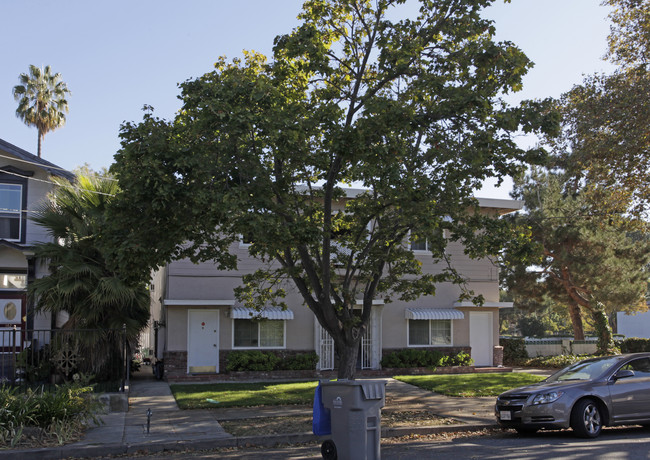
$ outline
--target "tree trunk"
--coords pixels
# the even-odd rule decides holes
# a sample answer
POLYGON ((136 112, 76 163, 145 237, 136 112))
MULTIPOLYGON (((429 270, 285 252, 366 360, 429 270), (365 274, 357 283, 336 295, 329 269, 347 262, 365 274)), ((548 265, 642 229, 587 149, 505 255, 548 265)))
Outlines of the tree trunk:
POLYGON ((40 159, 41 157, 41 149, 43 134, 42 134, 40 129, 39 128, 38 135, 37 154, 40 159))
POLYGON ((574 301, 570 299, 569 306, 569 312, 574 334, 574 340, 585 340, 583 322, 582 320, 580 306, 574 301))
POLYGON ((339 379, 348 379, 353 380, 355 377, 357 360, 359 351, 360 336, 356 339, 350 338, 349 342, 344 340, 336 341, 335 339, 335 344, 339 359, 337 377, 339 379))

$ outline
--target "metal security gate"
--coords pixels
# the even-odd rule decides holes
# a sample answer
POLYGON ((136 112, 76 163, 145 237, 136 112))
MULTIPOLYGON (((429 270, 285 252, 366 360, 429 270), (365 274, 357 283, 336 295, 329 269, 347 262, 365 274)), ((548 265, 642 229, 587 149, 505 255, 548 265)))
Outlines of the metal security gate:
POLYGON ((372 329, 369 325, 362 337, 361 342, 361 369, 368 369, 372 368, 372 329))
MULTIPOLYGON (((323 370, 330 370, 334 369, 334 341, 327 331, 319 325, 319 356, 318 369, 323 370)), ((372 337, 370 329, 362 337, 360 345, 360 360, 357 365, 360 363, 361 369, 372 369, 372 337)))
POLYGON ((325 329, 319 324, 317 325, 318 330, 319 344, 318 348, 319 352, 319 356, 318 369, 323 370, 330 370, 334 369, 334 343, 333 339, 325 329))

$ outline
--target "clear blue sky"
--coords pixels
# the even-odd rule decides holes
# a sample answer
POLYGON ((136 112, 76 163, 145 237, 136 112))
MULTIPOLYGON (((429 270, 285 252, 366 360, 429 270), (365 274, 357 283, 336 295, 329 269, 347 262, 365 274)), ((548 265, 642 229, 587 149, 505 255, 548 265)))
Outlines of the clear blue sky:
MULTIPOLYGON (((143 104, 154 106, 157 117, 171 118, 179 107, 177 83, 208 73, 219 56, 238 57, 243 49, 252 49, 270 55, 273 39, 276 35, 288 32, 299 23, 296 18, 302 4, 301 0, 116 0, 107 1, 69 0, 61 2, 49 0, 0 0, 0 17, 4 19, 0 32, 0 138, 35 153, 37 133, 35 128, 28 128, 16 117, 12 89, 18 82, 19 74, 28 71, 28 65, 50 65, 55 72, 60 72, 72 93, 69 99, 70 110, 65 127, 46 135, 43 144, 43 157, 69 170, 87 162, 94 170, 110 166, 119 147, 119 127, 122 122, 141 120, 143 104)), ((557 96, 581 81, 582 75, 611 70, 610 66, 601 60, 606 48, 606 37, 609 31, 608 10, 600 5, 600 0, 513 0, 509 5, 497 0, 485 15, 496 21, 497 39, 511 41, 520 46, 536 64, 526 77, 523 91, 515 95, 513 100, 557 96)), ((479 195, 506 197, 506 191, 483 190, 479 195)))

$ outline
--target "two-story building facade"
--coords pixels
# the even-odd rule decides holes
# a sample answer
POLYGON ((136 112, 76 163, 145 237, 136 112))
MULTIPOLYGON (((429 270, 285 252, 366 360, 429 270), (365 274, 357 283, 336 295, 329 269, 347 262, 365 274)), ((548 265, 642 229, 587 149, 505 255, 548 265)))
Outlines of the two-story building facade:
POLYGON ((73 174, 8 142, 0 139, 0 331, 1 345, 4 349, 15 337, 7 332, 17 329, 16 344, 20 347, 25 329, 49 329, 53 326, 50 314, 35 314, 26 295, 26 290, 31 280, 44 276, 47 272, 47 266, 43 261, 35 260, 33 248, 35 243, 52 239, 44 229, 31 221, 29 217, 45 199, 54 186, 50 179, 53 175, 74 181, 73 174))
MULTIPOLYGON (((209 263, 195 264, 188 260, 174 261, 156 273, 152 282, 152 317, 161 325, 158 336, 158 358, 164 359, 166 375, 171 378, 223 373, 228 354, 234 350, 281 350, 287 352, 317 352, 319 359, 318 370, 334 369, 336 362, 333 341, 319 324, 296 290, 286 296, 287 310, 267 308, 264 313, 266 321, 251 321, 249 311, 235 300, 233 291, 241 282, 242 276, 258 268, 260 262, 248 255, 248 245, 242 241, 230 247, 239 259, 238 271, 224 271, 209 263)), ((438 285, 435 297, 422 297, 412 302, 394 301, 386 305, 378 300, 374 303, 369 326, 360 346, 358 369, 380 369, 382 356, 391 351, 408 348, 432 348, 450 352, 469 351, 477 367, 495 365, 493 354, 499 335, 499 309, 511 307, 511 303, 499 302, 498 267, 489 259, 474 260, 465 255, 461 243, 449 243, 447 250, 454 266, 468 281, 468 288, 484 296, 485 302, 480 306, 458 300, 460 293, 458 286, 448 283, 438 285)), ((523 206, 520 201, 478 198, 482 212, 501 215, 518 210, 523 206)), ((442 264, 435 264, 424 242, 410 245, 425 272, 434 273, 442 269, 442 264)))

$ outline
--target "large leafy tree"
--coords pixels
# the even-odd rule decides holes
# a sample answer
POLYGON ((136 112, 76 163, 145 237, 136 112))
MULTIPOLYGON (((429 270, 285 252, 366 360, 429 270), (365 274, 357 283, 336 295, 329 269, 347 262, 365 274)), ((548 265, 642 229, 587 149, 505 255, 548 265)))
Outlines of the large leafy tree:
POLYGON ((576 339, 583 337, 583 313, 587 313, 593 320, 600 337, 601 351, 611 348, 609 326, 604 313, 618 310, 645 309, 647 249, 645 220, 650 204, 650 183, 648 177, 650 158, 647 130, 650 123, 648 99, 650 80, 648 72, 648 48, 650 33, 650 3, 646 0, 607 0, 603 3, 613 8, 610 17, 612 21, 607 58, 619 66, 611 75, 592 75, 561 97, 559 106, 562 116, 562 135, 546 140, 552 153, 549 172, 532 174, 516 190, 517 195, 526 201, 529 215, 516 217, 520 224, 529 226, 540 251, 538 265, 527 265, 511 256, 510 261, 516 268, 507 279, 519 298, 539 299, 552 293, 555 304, 568 306, 576 339))
POLYGON ((70 93, 65 82, 62 81, 60 73, 52 74, 50 66, 39 67, 30 64, 29 73, 20 74, 19 79, 20 83, 13 88, 13 95, 18 104, 16 111, 16 116, 29 126, 35 126, 38 131, 38 145, 37 149, 38 157, 41 157, 41 147, 44 136, 49 132, 61 127, 65 124, 68 107, 67 97, 70 93))
POLYGON ((613 7, 610 17, 612 21, 607 58, 619 67, 610 75, 595 75, 587 77, 583 83, 575 87, 562 98, 564 134, 552 144, 554 154, 559 160, 558 164, 568 172, 574 183, 587 181, 591 187, 583 192, 593 194, 593 202, 601 201, 600 189, 616 190, 629 205, 628 211, 645 218, 650 207, 650 182, 647 177, 650 166, 650 137, 647 130, 650 125, 650 105, 648 99, 650 92, 649 54, 650 38, 650 3, 646 0, 607 0, 603 3, 613 7))
MULTIPOLYGON (((542 303, 549 300, 568 309, 576 340, 584 340, 583 311, 592 319, 599 339, 599 350, 603 353, 612 351, 614 346, 607 314, 616 311, 644 311, 648 277, 646 267, 650 260, 650 250, 644 226, 624 214, 627 203, 619 200, 620 212, 612 212, 614 199, 608 195, 611 206, 594 204, 590 195, 568 186, 563 175, 534 170, 528 177, 515 186, 514 196, 525 201, 525 213, 507 217, 515 225, 530 232, 533 243, 533 256, 526 259, 528 263, 522 263, 518 248, 505 252, 504 282, 515 299, 542 303)), ((600 197, 605 196, 607 191, 599 190, 600 197)))
POLYGON ((497 251, 509 233, 502 223, 479 212, 473 192, 485 178, 517 174, 523 165, 542 156, 539 150, 524 151, 513 142, 514 131, 554 130, 555 118, 544 113, 544 103, 532 102, 509 108, 499 97, 504 93, 518 90, 531 63, 513 43, 495 43, 493 24, 479 15, 491 0, 421 0, 417 17, 399 19, 405 10, 403 0, 308 0, 299 16, 303 23, 290 34, 276 37, 272 62, 253 52, 231 62, 220 58, 214 71, 181 85, 182 109, 171 123, 146 114, 142 123, 126 123, 121 130, 122 146, 112 170, 120 180, 119 211, 111 221, 115 228, 115 263, 128 267, 139 267, 146 277, 149 269, 178 257, 215 261, 221 268, 234 268, 237 262, 227 249, 243 234, 253 242, 249 253, 269 263, 245 279, 236 295, 248 305, 258 308, 281 303, 286 289, 295 289, 333 339, 340 358, 339 377, 353 377, 359 341, 368 324, 372 303, 377 298, 413 299, 422 294, 434 295, 437 282, 464 282, 451 265, 435 274, 424 274, 404 242, 409 238, 427 238, 434 259, 445 260, 443 229, 466 246, 468 255, 478 258, 497 251), (351 184, 366 190, 347 200, 343 184, 351 184), (360 317, 352 311, 359 300, 362 306, 360 317))
POLYGON ((98 373, 104 372, 104 365, 119 352, 122 342, 122 331, 125 324, 128 341, 132 344, 136 342, 140 331, 147 323, 149 316, 149 294, 144 284, 129 284, 116 272, 109 268, 99 243, 106 221, 106 210, 118 190, 117 181, 109 177, 93 175, 78 175, 74 185, 62 179, 54 179, 58 185, 49 201, 45 202, 31 218, 46 229, 53 241, 40 243, 35 246, 36 256, 48 262, 50 275, 32 281, 28 288, 28 294, 36 300, 37 310, 68 314, 69 318, 63 327, 67 329, 90 329, 90 333, 81 336, 85 344, 86 370, 98 373))

